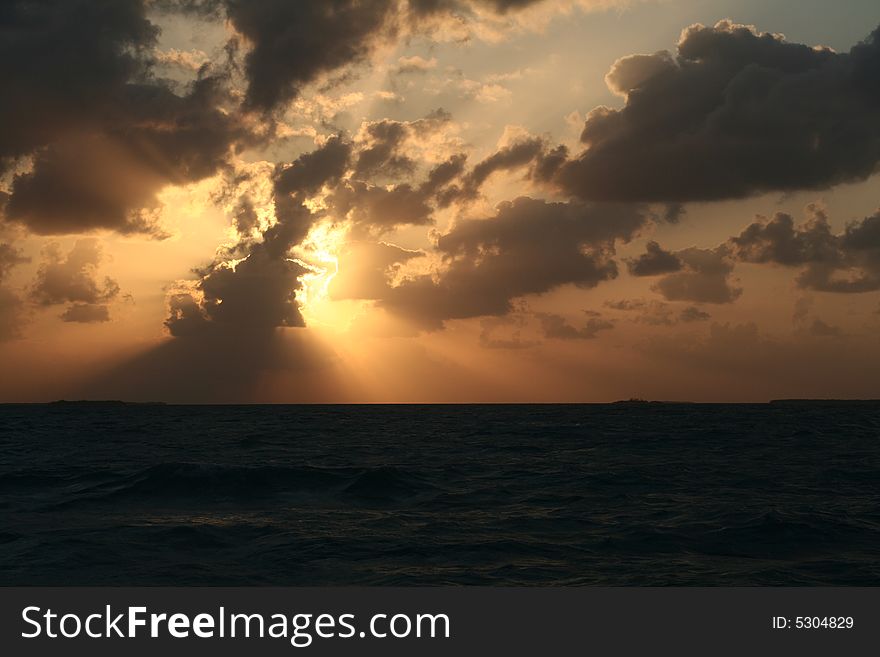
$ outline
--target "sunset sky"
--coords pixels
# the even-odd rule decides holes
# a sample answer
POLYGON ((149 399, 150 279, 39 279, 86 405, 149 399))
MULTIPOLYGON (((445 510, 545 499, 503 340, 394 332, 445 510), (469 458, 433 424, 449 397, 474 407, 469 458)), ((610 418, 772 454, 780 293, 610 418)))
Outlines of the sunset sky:
POLYGON ((877 398, 880 394, 880 26, 877 0, 333 0, 310 2, 221 0, 12 0, 0 8, 0 402, 87 398, 191 402, 591 402, 633 397, 699 401, 760 401, 784 397, 877 398))

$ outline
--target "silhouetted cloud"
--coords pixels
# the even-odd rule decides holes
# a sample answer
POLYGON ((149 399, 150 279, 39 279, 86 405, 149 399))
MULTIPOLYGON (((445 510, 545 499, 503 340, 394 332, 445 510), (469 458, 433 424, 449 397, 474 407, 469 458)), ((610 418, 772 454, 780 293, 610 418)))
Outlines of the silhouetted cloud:
POLYGON ((326 184, 339 180, 348 166, 352 146, 340 138, 331 138, 316 150, 302 155, 290 165, 278 167, 273 177, 275 221, 256 236, 250 230, 242 235, 237 243, 219 253, 211 264, 195 270, 200 279, 189 284, 189 289, 174 290, 169 297, 169 314, 166 325, 173 336, 184 337, 215 331, 242 333, 263 332, 279 327, 303 327, 304 321, 296 301, 296 293, 302 288, 301 276, 309 271, 307 266, 291 256, 291 249, 302 242, 321 215, 320 211, 313 211, 303 203, 326 184))
POLYGON ((450 13, 467 14, 472 5, 481 5, 501 13, 513 10, 520 9, 543 2, 545 0, 470 0, 470 2, 466 0, 409 0, 409 4, 413 12, 418 15, 429 15, 439 13, 450 13))
POLYGON ((29 258, 23 256, 20 250, 7 243, 0 243, 0 282, 1 284, 15 266, 29 262, 29 258))
POLYGON ((435 274, 426 274, 405 279, 391 289, 378 304, 393 313, 403 315, 428 328, 439 328, 446 319, 507 314, 515 297, 543 293, 565 284, 588 288, 617 276, 617 266, 613 258, 615 240, 629 240, 646 220, 640 208, 631 205, 566 203, 555 203, 522 197, 513 201, 499 204, 496 216, 486 219, 462 220, 437 240, 437 253, 443 258, 443 267, 435 274))
POLYGON ((19 250, 7 243, 0 243, 0 342, 19 336, 22 320, 23 303, 19 295, 4 285, 5 280, 13 268, 30 260, 23 256, 19 250))
POLYGON ((96 271, 103 260, 102 251, 97 238, 79 239, 65 256, 57 244, 50 244, 44 251, 44 256, 31 289, 31 299, 36 303, 43 306, 70 304, 61 317, 65 322, 100 322, 109 320, 108 304, 116 299, 120 291, 119 285, 111 277, 106 277, 100 282, 96 271))
POLYGON ((228 17, 234 27, 247 41, 250 48, 245 57, 245 69, 248 80, 246 104, 255 109, 270 110, 296 97, 304 86, 322 74, 365 60, 381 39, 391 37, 396 31, 396 3, 385 0, 327 0, 320 2, 290 2, 286 0, 227 0, 225 4, 228 17))
POLYGON ((672 326, 682 323, 689 323, 709 320, 712 316, 697 306, 688 306, 680 309, 672 304, 656 300, 634 299, 624 299, 616 301, 606 301, 604 305, 608 308, 626 313, 632 316, 635 322, 652 326, 672 326))
POLYGON ((675 253, 683 266, 681 270, 664 276, 652 287, 669 301, 685 301, 721 304, 734 302, 742 293, 742 289, 731 286, 730 278, 734 265, 726 256, 724 249, 707 250, 692 247, 675 253))
POLYGON ((527 177, 542 182, 548 182, 566 159, 568 151, 565 146, 551 147, 543 137, 523 136, 500 148, 474 165, 472 169, 462 176, 459 184, 450 187, 440 198, 443 205, 456 201, 465 201, 477 198, 482 187, 493 174, 500 171, 508 171, 528 167, 527 177))
POLYGON ((403 176, 413 173, 416 165, 413 159, 401 153, 399 149, 409 137, 410 129, 406 123, 387 120, 369 123, 365 129, 370 142, 368 146, 359 152, 352 176, 359 180, 369 179, 379 173, 388 177, 396 177, 403 176))
POLYGON ((679 317, 680 321, 686 323, 702 321, 705 321, 711 318, 710 314, 695 306, 689 306, 681 310, 679 317))
POLYGON ((14 0, 4 5, 0 47, 0 83, 5 97, 0 112, 0 172, 18 158, 33 156, 32 166, 15 174, 4 212, 5 218, 40 234, 80 233, 96 229, 162 234, 155 221, 156 194, 163 186, 198 181, 219 171, 233 146, 250 139, 226 90, 226 72, 204 67, 182 96, 150 73, 158 28, 148 20, 143 2, 136 0, 74 0, 64 2, 14 0))
POLYGON ((693 25, 683 32, 676 55, 665 52, 621 58, 606 77, 610 88, 627 99, 623 109, 600 107, 590 112, 580 138, 587 148, 561 168, 557 181, 570 193, 589 200, 662 201, 676 202, 737 198, 770 191, 826 188, 844 182, 863 180, 876 171, 880 155, 880 88, 877 83, 880 66, 880 30, 846 53, 786 42, 781 36, 758 32, 750 27, 722 21, 712 27, 693 25))
POLYGON ((649 241, 646 246, 646 252, 636 259, 627 261, 628 272, 635 276, 652 276, 660 274, 675 272, 681 270, 684 264, 681 261, 675 254, 666 251, 655 241, 649 241))
POLYGON ((292 194, 313 194, 321 189, 325 184, 340 179, 347 169, 352 149, 351 144, 340 137, 336 136, 331 138, 318 149, 301 155, 298 159, 289 165, 279 167, 275 180, 275 189, 276 197, 292 194))
POLYGON ((576 340, 595 339, 600 331, 614 329, 614 323, 597 316, 590 316, 583 326, 573 326, 564 316, 552 313, 536 313, 536 317, 540 320, 544 337, 549 339, 576 340))
POLYGON ((745 262, 771 264, 803 268, 796 280, 800 287, 824 292, 857 293, 880 289, 880 212, 848 225, 842 233, 834 234, 825 211, 820 207, 813 205, 808 208, 809 217, 801 226, 796 226, 792 215, 777 212, 770 220, 759 219, 743 230, 741 234, 730 239, 729 244, 734 257, 745 262))
MULTIPOLYGON (((435 24, 425 19, 448 18, 458 22, 475 19, 471 3, 454 0, 325 0, 321 2, 291 2, 284 0, 159 0, 153 5, 168 11, 183 11, 202 16, 226 16, 247 47, 244 62, 247 84, 245 105, 259 111, 271 111, 296 98, 305 86, 319 78, 365 62, 379 45, 392 39, 426 30, 435 24)), ((501 14, 535 4, 542 0, 477 0, 478 5, 501 14)))
POLYGON ((60 317, 64 322, 87 323, 95 323, 106 322, 110 320, 109 308, 105 305, 76 303, 70 305, 60 317))

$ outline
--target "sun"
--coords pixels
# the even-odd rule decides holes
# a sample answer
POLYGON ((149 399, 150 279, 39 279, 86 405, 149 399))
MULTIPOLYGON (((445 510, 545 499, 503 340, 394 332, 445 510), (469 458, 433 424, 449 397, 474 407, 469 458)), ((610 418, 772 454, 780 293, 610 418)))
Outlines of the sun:
POLYGON ((345 244, 349 229, 349 225, 325 221, 313 226, 306 238, 294 251, 292 260, 309 270, 299 278, 301 286, 296 295, 296 300, 307 326, 316 328, 333 329, 339 331, 346 330, 360 309, 360 304, 332 299, 329 292, 332 281, 339 271, 339 256, 345 244))

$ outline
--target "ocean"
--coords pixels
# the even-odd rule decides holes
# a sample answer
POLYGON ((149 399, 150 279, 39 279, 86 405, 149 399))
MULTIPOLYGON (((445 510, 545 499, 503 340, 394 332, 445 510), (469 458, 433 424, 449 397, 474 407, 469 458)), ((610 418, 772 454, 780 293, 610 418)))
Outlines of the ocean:
POLYGON ((880 403, 789 402, 757 405, 665 404, 556 405, 196 406, 99 404, 0 405, 0 585, 880 585, 880 403))

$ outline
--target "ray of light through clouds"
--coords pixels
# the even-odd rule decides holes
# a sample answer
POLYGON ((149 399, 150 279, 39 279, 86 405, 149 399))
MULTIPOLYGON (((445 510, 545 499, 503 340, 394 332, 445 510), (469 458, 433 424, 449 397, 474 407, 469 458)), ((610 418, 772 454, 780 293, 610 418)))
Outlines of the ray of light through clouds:
POLYGON ((832 2, 696 0, 88 0, 15 2, 0 10, 0 78, 0 358, 11 375, 0 383, 3 401, 96 397, 204 402, 451 401, 601 401, 635 396, 670 399, 760 400, 772 397, 877 397, 880 315, 880 31, 880 5, 854 0, 844 13, 832 2))

